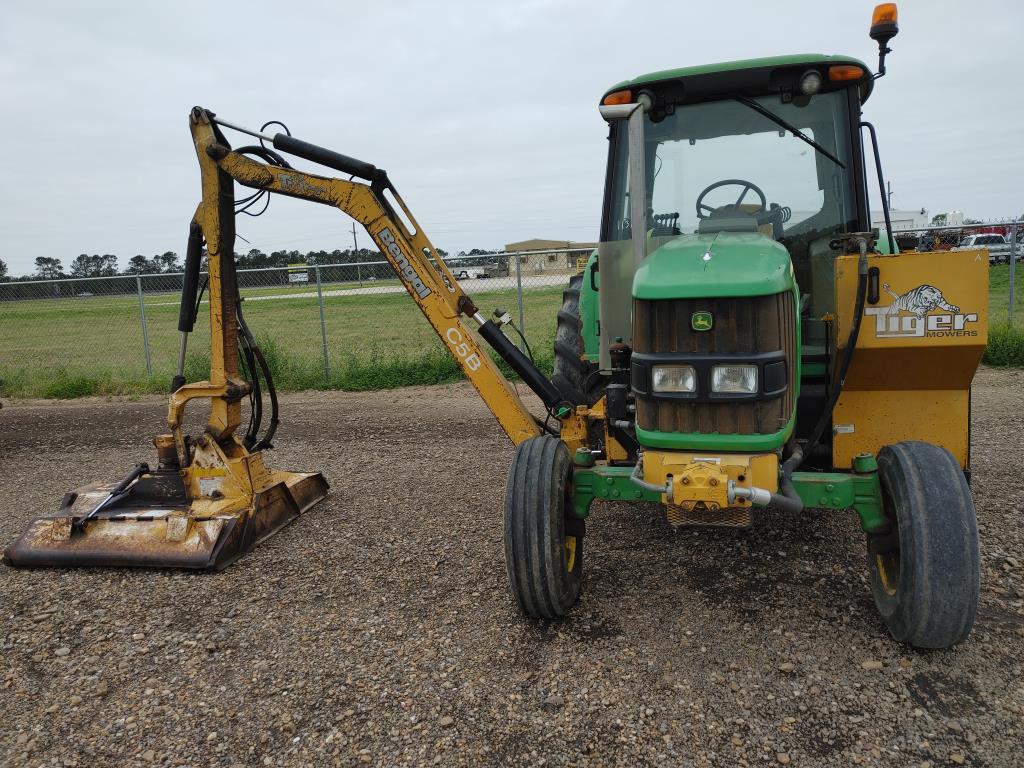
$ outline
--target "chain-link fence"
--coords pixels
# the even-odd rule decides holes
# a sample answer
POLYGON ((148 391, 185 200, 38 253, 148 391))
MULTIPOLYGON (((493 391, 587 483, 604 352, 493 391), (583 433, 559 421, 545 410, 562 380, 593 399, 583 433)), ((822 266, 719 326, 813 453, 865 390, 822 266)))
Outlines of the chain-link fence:
MULTIPOLYGON (((400 383, 419 383, 450 378, 456 365, 384 260, 349 264, 295 265, 283 268, 237 270, 244 317, 277 373, 278 383, 284 388, 330 386, 359 387, 400 383)), ((177 323, 183 275, 178 273, 0 283, 0 393, 15 396, 62 396, 114 392, 165 391, 176 366, 179 341, 177 323)), ((556 316, 567 281, 590 252, 587 248, 449 257, 449 267, 486 316, 497 308, 509 312, 540 362, 550 359, 556 316)), ((194 333, 189 337, 188 380, 205 379, 209 365, 209 305, 203 299, 194 333)))
MULTIPOLYGON (((356 388, 447 380, 453 377, 456 366, 385 261, 360 262, 237 271, 244 316, 272 363, 282 388, 327 387, 356 388)), ((145 274, 108 277, 0 283, 0 394, 15 396, 63 396, 111 392, 164 391, 175 369, 179 342, 177 323, 182 274, 145 274)), ((498 308, 509 312, 542 366, 550 363, 555 320, 565 285, 590 252, 587 248, 450 257, 446 262, 485 315, 498 308)), ((990 322, 994 325, 1024 325, 1014 306, 1024 251, 1024 220, 894 230, 900 250, 945 250, 970 247, 987 248, 990 261, 990 322)), ((205 379, 208 370, 209 318, 204 301, 189 346, 188 379, 205 379)))

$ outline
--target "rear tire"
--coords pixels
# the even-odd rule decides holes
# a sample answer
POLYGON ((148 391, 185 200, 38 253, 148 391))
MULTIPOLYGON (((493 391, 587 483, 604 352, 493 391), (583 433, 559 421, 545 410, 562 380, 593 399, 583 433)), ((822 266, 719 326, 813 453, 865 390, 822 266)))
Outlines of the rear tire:
POLYGON ((573 515, 569 479, 572 464, 568 449, 560 440, 547 434, 525 440, 518 446, 508 475, 505 496, 504 535, 506 565, 510 588, 521 611, 529 617, 551 619, 564 616, 578 599, 582 583, 584 522, 573 515))
POLYGON ((603 377, 597 374, 599 366, 586 359, 579 305, 583 274, 572 276, 563 293, 563 303, 557 314, 557 325, 554 343, 554 366, 551 380, 564 399, 575 405, 592 405, 604 394, 605 382, 603 377))
POLYGON ((885 512, 894 528, 888 537, 869 537, 868 563, 875 603, 890 633, 897 640, 922 649, 948 648, 966 639, 974 623, 980 590, 980 561, 975 508, 961 466, 948 450, 924 442, 908 441, 884 447, 877 456, 885 512))

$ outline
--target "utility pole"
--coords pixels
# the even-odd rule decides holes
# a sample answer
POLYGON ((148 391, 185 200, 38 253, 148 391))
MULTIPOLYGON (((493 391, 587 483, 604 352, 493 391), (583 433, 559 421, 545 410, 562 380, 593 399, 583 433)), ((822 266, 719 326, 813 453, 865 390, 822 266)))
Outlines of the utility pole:
POLYGON ((352 255, 354 256, 359 249, 359 243, 356 242, 356 224, 353 220, 352 225, 352 255))

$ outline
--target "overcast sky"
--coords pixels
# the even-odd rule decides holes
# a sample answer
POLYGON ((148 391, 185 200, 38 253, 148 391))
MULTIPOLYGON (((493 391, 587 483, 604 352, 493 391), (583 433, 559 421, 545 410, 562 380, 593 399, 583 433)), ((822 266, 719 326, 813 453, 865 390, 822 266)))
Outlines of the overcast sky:
MULTIPOLYGON (((294 135, 385 167, 435 245, 453 251, 532 238, 594 240, 597 236, 607 131, 595 105, 608 85, 648 71, 748 57, 811 52, 853 55, 875 67, 878 47, 866 36, 873 3, 792 0, 724 3, 521 0, 514 2, 208 2, 4 1, 0 6, 0 80, 4 101, 0 132, 4 154, 0 192, 0 255, 14 275, 32 272, 35 256, 60 257, 66 267, 79 252, 117 254, 122 268, 132 255, 184 250, 188 223, 199 198, 199 175, 187 125, 189 107, 200 104, 235 122, 255 127, 272 118, 285 121, 294 135)), ((1024 17, 1020 0, 903 0, 888 70, 865 109, 879 131, 882 155, 896 208, 957 209, 979 219, 1024 213, 1024 98, 1019 73, 1024 17)), ((326 207, 276 197, 260 219, 240 218, 238 249, 332 249, 352 246, 351 220, 326 207)))

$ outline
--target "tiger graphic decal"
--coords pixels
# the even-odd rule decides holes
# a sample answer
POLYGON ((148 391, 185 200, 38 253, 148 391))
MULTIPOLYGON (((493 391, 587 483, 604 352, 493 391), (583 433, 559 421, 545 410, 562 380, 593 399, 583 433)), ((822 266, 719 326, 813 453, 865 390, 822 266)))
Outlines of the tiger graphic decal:
POLYGON ((903 293, 896 293, 888 282, 881 286, 893 301, 887 306, 865 307, 864 314, 875 318, 875 334, 876 338, 951 337, 977 336, 977 331, 970 325, 978 321, 977 313, 961 313, 960 307, 948 301, 939 288, 929 284, 923 284, 903 293))
POLYGON ((889 284, 885 283, 882 288, 893 297, 893 302, 888 308, 888 315, 894 315, 903 312, 908 312, 920 318, 938 308, 954 314, 958 313, 960 308, 947 302, 938 288, 927 284, 922 285, 901 295, 892 291, 889 284))

